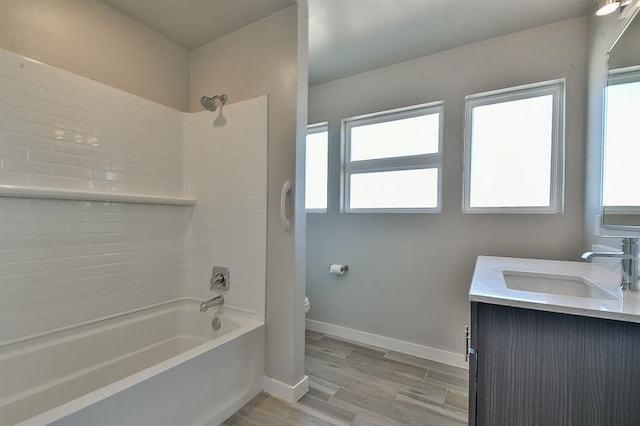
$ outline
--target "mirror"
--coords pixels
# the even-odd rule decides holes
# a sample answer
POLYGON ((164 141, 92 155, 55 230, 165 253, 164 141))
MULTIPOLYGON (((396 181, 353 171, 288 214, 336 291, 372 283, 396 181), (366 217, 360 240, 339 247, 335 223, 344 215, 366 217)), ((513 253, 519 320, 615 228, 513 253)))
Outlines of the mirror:
POLYGON ((603 226, 640 226, 640 152, 640 19, 636 13, 608 53, 608 76, 605 97, 604 124, 604 159, 602 185, 603 226))

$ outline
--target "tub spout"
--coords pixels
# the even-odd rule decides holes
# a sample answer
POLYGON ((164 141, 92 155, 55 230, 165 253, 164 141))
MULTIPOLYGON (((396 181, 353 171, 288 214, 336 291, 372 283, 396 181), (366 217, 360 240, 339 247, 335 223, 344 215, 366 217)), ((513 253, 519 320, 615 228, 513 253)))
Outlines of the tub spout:
POLYGON ((220 305, 224 304, 224 298, 221 294, 209 300, 205 301, 202 302, 200 306, 200 312, 206 312, 209 308, 220 305))

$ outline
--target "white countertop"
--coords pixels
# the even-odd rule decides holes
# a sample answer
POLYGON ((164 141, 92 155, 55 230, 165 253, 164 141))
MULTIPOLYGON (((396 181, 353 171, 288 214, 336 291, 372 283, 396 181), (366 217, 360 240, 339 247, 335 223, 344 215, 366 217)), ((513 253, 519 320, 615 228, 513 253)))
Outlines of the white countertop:
POLYGON ((469 293, 470 302, 479 302, 554 312, 640 323, 640 292, 624 291, 620 294, 618 288, 620 277, 614 272, 595 264, 590 263, 501 257, 479 256, 476 265, 469 293), (580 277, 595 283, 603 289, 620 296, 619 300, 609 300, 517 290, 508 287, 502 271, 515 271, 563 275, 580 277))

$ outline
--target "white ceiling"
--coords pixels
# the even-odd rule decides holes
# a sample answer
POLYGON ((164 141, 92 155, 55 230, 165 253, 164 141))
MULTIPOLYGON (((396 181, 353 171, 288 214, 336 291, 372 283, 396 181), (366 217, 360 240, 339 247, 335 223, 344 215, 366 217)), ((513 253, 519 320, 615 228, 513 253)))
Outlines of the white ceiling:
MULTIPOLYGON (((459 0, 455 1, 433 0, 309 0, 309 60, 310 86, 448 49, 541 25, 584 15, 591 11, 594 0, 459 0)), ((111 5, 190 50, 294 4, 294 0, 103 0, 111 5)))

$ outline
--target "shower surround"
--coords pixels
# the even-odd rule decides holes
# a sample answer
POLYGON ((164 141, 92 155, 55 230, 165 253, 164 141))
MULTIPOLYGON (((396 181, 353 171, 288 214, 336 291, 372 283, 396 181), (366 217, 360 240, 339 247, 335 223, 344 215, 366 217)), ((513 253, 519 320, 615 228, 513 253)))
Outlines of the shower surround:
POLYGON ((221 111, 187 114, 0 49, 0 185, 8 185, 176 197, 196 197, 196 206, 191 206, 0 197, 0 347, 61 331, 152 306, 189 297, 211 297, 208 279, 213 265, 231 267, 231 290, 225 294, 226 304, 256 315, 264 323, 266 242, 266 194, 267 96, 224 106, 221 111))

